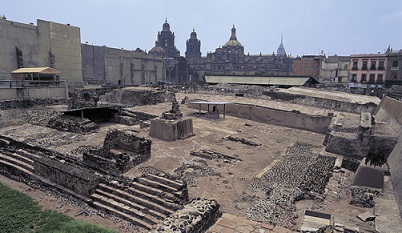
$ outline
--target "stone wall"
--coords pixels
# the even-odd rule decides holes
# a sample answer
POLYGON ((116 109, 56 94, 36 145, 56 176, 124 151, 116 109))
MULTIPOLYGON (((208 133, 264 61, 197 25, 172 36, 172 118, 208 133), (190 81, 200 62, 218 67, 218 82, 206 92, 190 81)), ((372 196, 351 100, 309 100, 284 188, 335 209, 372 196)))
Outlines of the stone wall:
POLYGON ((165 102, 167 96, 171 94, 164 91, 148 88, 145 89, 129 87, 115 90, 103 96, 100 96, 100 102, 105 103, 132 106, 150 105, 165 102))
POLYGON ((42 105, 40 106, 47 105, 45 106, 52 105, 65 104, 67 100, 63 99, 24 99, 22 100, 14 100, 0 101, 0 110, 11 109, 29 108, 38 105, 42 105))
POLYGON ((269 96, 273 100, 280 100, 287 101, 292 103, 316 107, 328 109, 336 111, 355 113, 359 114, 361 112, 368 112, 373 113, 377 107, 377 104, 373 103, 367 103, 363 104, 356 102, 347 102, 339 100, 326 99, 322 98, 315 97, 302 95, 287 93, 272 91, 267 91, 262 94, 269 96))
POLYGON ((162 57, 152 55, 140 50, 135 51, 112 48, 104 46, 93 46, 95 45, 82 44, 81 46, 83 67, 82 72, 84 81, 89 83, 121 85, 133 85, 156 84, 161 81, 165 80, 164 70, 162 57))
POLYGON ((383 122, 385 122, 391 126, 399 135, 402 134, 402 111, 400 111, 402 104, 402 102, 392 98, 386 96, 386 97, 383 98, 375 112, 375 117, 376 121, 383 122))
POLYGON ((74 166, 73 164, 68 164, 62 161, 44 157, 35 159, 34 168, 35 173, 50 180, 55 183, 64 186, 77 193, 85 196, 89 196, 99 183, 99 178, 94 174, 78 166, 74 166))
POLYGON ((59 115, 50 119, 47 126, 58 130, 71 132, 80 133, 86 133, 94 131, 98 129, 99 129, 99 125, 96 124, 90 120, 86 118, 82 118, 73 116, 63 115, 59 115))
POLYGON ((180 233, 200 233, 204 232, 210 228, 216 221, 221 215, 221 213, 219 210, 219 204, 214 200, 210 200, 199 198, 195 198, 197 199, 192 200, 189 204, 185 205, 183 209, 177 211, 165 219, 162 223, 158 224, 158 228, 153 232, 167 232, 171 233, 175 232, 180 233))
POLYGON ((68 104, 68 109, 75 109, 97 107, 100 96, 112 91, 114 89, 112 88, 98 88, 94 89, 77 89, 70 93, 70 98, 68 104))
POLYGON ((0 43, 4 52, 0 53, 0 78, 11 79, 11 71, 18 69, 16 47, 22 52, 22 67, 52 67, 61 71, 61 79, 65 79, 70 85, 74 85, 78 83, 82 86, 82 72, 81 51, 80 28, 69 25, 41 20, 37 20, 37 26, 30 24, 26 24, 10 21, 0 18, 0 28, 3 33, 0 39, 0 43))
MULTIPOLYGON (((235 103, 233 104, 226 104, 226 114, 232 116, 258 121, 264 123, 288 127, 300 129, 325 134, 329 125, 331 121, 331 116, 317 116, 304 114, 297 111, 288 111, 253 105, 235 103)), ((199 109, 199 105, 189 103, 187 106, 191 108, 199 109)), ((224 112, 223 106, 219 105, 218 108, 220 113, 224 112)), ((202 110, 207 110, 207 104, 202 104, 201 107, 202 110)))
POLYGON ((172 141, 181 140, 190 137, 194 135, 193 130, 193 123, 191 117, 186 119, 170 120, 159 119, 155 119, 151 120, 149 135, 152 137, 167 141, 172 141))

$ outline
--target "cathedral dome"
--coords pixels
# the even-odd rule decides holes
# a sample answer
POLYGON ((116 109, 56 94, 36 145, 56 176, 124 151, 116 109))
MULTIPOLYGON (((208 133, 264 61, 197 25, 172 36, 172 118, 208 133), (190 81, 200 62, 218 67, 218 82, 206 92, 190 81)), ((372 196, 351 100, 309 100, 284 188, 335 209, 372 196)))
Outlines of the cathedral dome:
POLYGON ((163 56, 165 52, 165 51, 159 44, 157 40, 155 43, 155 46, 148 52, 151 54, 157 55, 159 56, 163 56))
POLYGON ((193 30, 190 35, 190 39, 197 39, 197 34, 194 29, 193 30))
POLYGON ((167 19, 165 19, 165 23, 163 25, 163 30, 161 31, 170 31, 170 25, 167 21, 167 19))
POLYGON ((243 47, 239 41, 237 40, 236 35, 236 29, 233 24, 233 26, 231 30, 231 36, 228 42, 225 43, 224 47, 230 46, 233 47, 231 46, 243 47))

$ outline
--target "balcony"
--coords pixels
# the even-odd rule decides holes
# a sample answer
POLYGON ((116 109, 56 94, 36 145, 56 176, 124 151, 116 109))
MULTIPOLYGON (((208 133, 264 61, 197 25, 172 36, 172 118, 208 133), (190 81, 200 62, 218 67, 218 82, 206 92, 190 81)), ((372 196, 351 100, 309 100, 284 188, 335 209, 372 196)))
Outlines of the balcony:
POLYGON ((378 70, 384 70, 386 68, 382 67, 378 67, 378 70))
POLYGON ((391 67, 392 72, 393 71, 395 71, 399 70, 399 67, 391 67))
POLYGON ((353 70, 358 70, 358 67, 357 66, 353 66, 352 69, 353 70))
POLYGON ((371 70, 376 70, 376 67, 375 66, 371 66, 370 69, 371 70))
POLYGON ((362 66, 362 70, 367 70, 367 66, 362 66))

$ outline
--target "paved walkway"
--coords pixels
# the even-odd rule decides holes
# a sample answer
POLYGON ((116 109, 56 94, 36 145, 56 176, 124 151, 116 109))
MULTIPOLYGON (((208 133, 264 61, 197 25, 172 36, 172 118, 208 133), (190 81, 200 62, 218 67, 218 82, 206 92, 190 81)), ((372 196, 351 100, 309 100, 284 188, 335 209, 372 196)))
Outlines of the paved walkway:
POLYGON ((280 227, 275 227, 272 225, 254 221, 250 220, 246 218, 239 217, 224 213, 220 219, 206 232, 209 233, 267 233, 271 232, 282 233, 290 233, 293 231, 280 227))

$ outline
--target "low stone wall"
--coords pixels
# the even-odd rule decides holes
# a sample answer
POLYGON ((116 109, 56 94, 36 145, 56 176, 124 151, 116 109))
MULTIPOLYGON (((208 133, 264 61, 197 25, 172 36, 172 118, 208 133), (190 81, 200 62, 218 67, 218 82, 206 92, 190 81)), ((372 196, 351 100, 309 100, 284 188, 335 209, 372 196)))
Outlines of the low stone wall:
MULTIPOLYGON (((233 103, 235 104, 226 104, 226 114, 231 116, 248 119, 264 123, 288 127, 311 131, 318 133, 325 134, 329 125, 331 121, 332 116, 319 116, 304 114, 297 111, 288 111, 276 109, 260 106, 245 104, 233 103)), ((199 105, 189 103, 187 106, 190 108, 199 109, 199 105)), ((208 109, 207 104, 202 104, 201 107, 202 110, 207 111, 208 109)), ((223 106, 218 106, 219 112, 221 113, 225 112, 223 106)))
POLYGON ((182 209, 175 212, 165 219, 162 223, 158 224, 158 228, 153 232, 186 233, 200 233, 204 232, 212 226, 221 215, 221 213, 219 210, 219 204, 215 200, 211 200, 199 198, 193 200, 182 209))
POLYGON ((149 139, 139 137, 134 134, 134 133, 126 131, 122 131, 115 129, 113 129, 108 132, 105 138, 103 147, 106 149, 119 149, 131 152, 137 154, 146 154, 150 155, 151 151, 151 145, 152 141, 149 139))
POLYGON ((149 135, 152 137, 167 141, 172 141, 184 139, 190 137, 194 135, 193 130, 193 123, 191 117, 186 119, 173 120, 155 119, 151 120, 149 135))
POLYGON ((272 91, 266 91, 262 94, 271 97, 272 100, 282 100, 297 104, 322 108, 328 109, 336 111, 355 113, 359 114, 361 112, 368 112, 373 113, 377 107, 377 104, 373 103, 367 103, 363 104, 356 102, 348 102, 337 100, 327 99, 309 96, 295 94, 287 93, 272 91))
POLYGON ((42 105, 40 106, 46 105, 46 106, 50 105, 65 104, 67 101, 64 99, 56 99, 48 98, 46 99, 30 99, 16 100, 12 100, 0 101, 0 110, 13 109, 18 108, 29 108, 38 105, 42 105))
POLYGON ((69 164, 50 158, 43 157, 41 158, 37 158, 34 163, 34 169, 35 173, 50 180, 55 183, 63 186, 77 193, 85 196, 89 196, 99 183, 99 178, 92 173, 80 167, 69 164))
POLYGON ((130 106, 136 106, 156 104, 165 102, 166 99, 171 98, 171 94, 167 93, 163 90, 142 89, 132 88, 123 88, 121 89, 115 90, 100 97, 100 101, 109 103, 120 104, 130 106))

